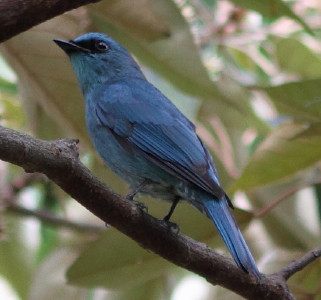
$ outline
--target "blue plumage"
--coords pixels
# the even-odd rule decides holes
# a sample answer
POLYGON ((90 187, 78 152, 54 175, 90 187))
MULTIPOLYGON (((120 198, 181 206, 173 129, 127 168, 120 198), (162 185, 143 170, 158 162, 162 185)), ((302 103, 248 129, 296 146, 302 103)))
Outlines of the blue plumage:
POLYGON ((231 214, 227 201, 213 201, 213 199, 208 196, 208 200, 205 196, 202 203, 205 208, 205 212, 207 215, 214 223, 229 250, 238 266, 244 270, 249 272, 249 267, 251 268, 250 270, 258 277, 260 276, 257 269, 255 266, 255 262, 241 233, 236 223, 234 218, 231 214))
POLYGON ((195 132, 195 127, 165 96, 146 80, 139 67, 127 51, 110 37, 97 33, 88 33, 72 41, 54 40, 58 45, 68 54, 86 100, 86 120, 89 133, 96 149, 108 166, 117 174, 130 184, 131 188, 160 199, 170 201, 176 204, 178 200, 186 200, 208 216, 214 223, 233 257, 239 267, 259 278, 260 274, 255 264, 254 260, 230 211, 231 203, 220 185, 211 156, 195 132))

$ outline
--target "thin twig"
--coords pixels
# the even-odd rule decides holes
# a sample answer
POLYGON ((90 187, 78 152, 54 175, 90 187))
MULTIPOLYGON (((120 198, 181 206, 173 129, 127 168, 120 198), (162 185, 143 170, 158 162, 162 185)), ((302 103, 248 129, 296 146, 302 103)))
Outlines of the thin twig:
POLYGON ((45 180, 46 178, 43 174, 37 173, 23 173, 25 174, 21 174, 14 178, 10 184, 11 186, 12 192, 15 194, 19 193, 21 190, 37 182, 39 182, 45 180))
POLYGON ((6 211, 7 211, 24 216, 29 216, 34 217, 50 225, 57 227, 62 227, 82 232, 86 232, 99 233, 105 230, 107 227, 92 224, 84 223, 77 222, 65 219, 66 218, 59 217, 54 214, 47 211, 39 210, 35 210, 29 209, 15 203, 11 203, 6 207, 6 211))
POLYGON ((273 209, 283 201, 300 190, 308 186, 319 184, 321 181, 320 177, 317 179, 312 181, 304 182, 300 184, 296 184, 290 187, 286 190, 282 192, 266 205, 262 208, 258 209, 253 213, 254 217, 260 217, 271 211, 273 209))
POLYGON ((277 196, 275 198, 262 208, 258 209, 253 213, 254 217, 260 217, 264 215, 269 212, 284 200, 298 191, 301 187, 295 185, 284 191, 277 196))
POLYGON ((313 250, 312 250, 305 254, 300 258, 292 262, 277 273, 276 274, 287 280, 296 273, 304 268, 308 265, 313 262, 317 259, 321 257, 321 248, 317 248, 313 250))

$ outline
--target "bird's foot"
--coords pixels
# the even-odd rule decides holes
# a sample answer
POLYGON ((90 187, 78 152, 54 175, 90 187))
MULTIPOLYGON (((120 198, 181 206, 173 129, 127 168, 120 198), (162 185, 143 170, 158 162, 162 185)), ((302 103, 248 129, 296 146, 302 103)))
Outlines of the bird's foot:
POLYGON ((163 222, 172 233, 177 234, 180 232, 180 228, 179 225, 173 222, 169 221, 166 218, 165 220, 166 216, 163 220, 163 222))
POLYGON ((142 202, 134 200, 132 200, 134 204, 138 207, 143 211, 147 213, 148 213, 148 207, 142 202))
POLYGON ((126 197, 125 199, 131 202, 136 205, 139 209, 147 213, 148 213, 148 207, 142 202, 135 200, 131 199, 133 198, 128 198, 126 197))
POLYGON ((137 193, 133 193, 132 192, 128 193, 125 197, 125 199, 128 201, 135 201, 134 198, 136 194, 137 193))

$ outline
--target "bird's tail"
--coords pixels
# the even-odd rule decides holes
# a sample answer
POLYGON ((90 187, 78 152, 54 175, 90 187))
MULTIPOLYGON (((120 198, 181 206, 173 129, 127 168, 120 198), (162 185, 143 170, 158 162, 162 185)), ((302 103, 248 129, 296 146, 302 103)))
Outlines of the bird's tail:
POLYGON ((261 276, 251 253, 240 231, 232 214, 231 214, 227 199, 222 199, 218 201, 213 199, 209 197, 209 199, 202 199, 202 209, 205 214, 213 221, 218 231, 225 243, 228 249, 235 261, 238 266, 248 273, 251 273, 258 278, 261 276))

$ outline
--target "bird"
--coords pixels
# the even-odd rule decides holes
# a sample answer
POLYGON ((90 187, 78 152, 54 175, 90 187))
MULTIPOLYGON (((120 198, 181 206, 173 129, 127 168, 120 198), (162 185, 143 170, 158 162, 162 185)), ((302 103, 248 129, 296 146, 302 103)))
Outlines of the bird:
POLYGON ((181 113, 173 103, 153 85, 147 80, 137 62, 128 51, 110 36, 100 33, 90 32, 71 40, 54 39, 55 43, 69 56, 71 64, 83 94, 85 102, 85 115, 87 128, 94 147, 105 163, 111 170, 129 184, 130 188, 128 199, 133 199, 137 194, 144 195, 149 195, 154 198, 171 202, 171 207, 164 220, 169 222, 176 205, 181 201, 186 201, 208 217, 214 224, 237 265, 240 269, 260 280, 261 276, 254 259, 231 212, 233 206, 229 198, 221 186, 211 154, 197 134, 195 125, 181 113))

